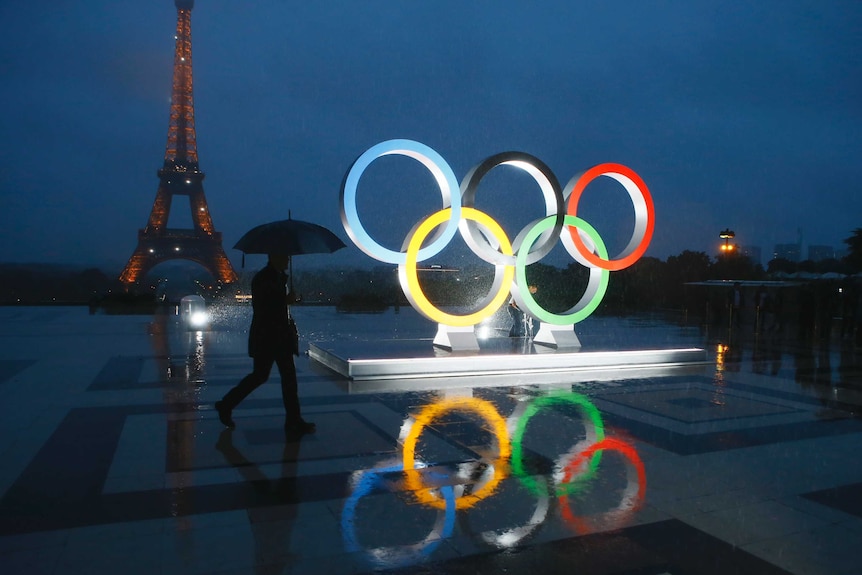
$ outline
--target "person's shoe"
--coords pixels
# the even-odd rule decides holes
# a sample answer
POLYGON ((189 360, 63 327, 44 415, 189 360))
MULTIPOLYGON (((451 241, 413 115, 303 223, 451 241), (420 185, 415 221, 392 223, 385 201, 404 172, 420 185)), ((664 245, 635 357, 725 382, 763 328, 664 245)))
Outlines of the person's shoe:
POLYGON ((225 405, 223 401, 216 401, 215 404, 215 408, 218 413, 219 421, 224 425, 229 428, 235 428, 235 423, 232 419, 231 413, 232 409, 225 405))
POLYGON ((285 432, 287 436, 299 437, 303 435, 315 433, 316 429, 316 425, 312 422, 308 422, 304 420, 299 420, 299 422, 285 424, 285 432))

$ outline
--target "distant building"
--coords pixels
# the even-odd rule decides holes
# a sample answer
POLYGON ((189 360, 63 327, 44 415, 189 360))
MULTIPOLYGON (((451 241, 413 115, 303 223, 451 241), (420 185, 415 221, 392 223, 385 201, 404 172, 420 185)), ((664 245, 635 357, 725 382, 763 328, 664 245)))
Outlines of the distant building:
POLYGON ((819 261, 836 258, 836 254, 835 250, 832 246, 820 245, 810 245, 808 249, 808 259, 812 261, 819 261))
POLYGON ((760 246, 740 246, 739 249, 741 254, 747 257, 752 260, 754 264, 762 265, 762 259, 761 250, 760 246))
POLYGON ((773 255, 773 259, 784 259, 793 262, 799 262, 801 253, 800 244, 796 243, 789 243, 785 244, 776 244, 773 255))

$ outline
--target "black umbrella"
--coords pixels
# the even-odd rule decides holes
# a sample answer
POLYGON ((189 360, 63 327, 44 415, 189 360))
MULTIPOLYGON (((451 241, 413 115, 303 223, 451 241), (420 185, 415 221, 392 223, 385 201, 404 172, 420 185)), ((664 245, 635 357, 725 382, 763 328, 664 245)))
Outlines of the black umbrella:
POLYGON ((249 230, 233 247, 249 254, 274 254, 290 256, 305 254, 324 253, 331 253, 346 246, 344 242, 328 229, 316 224, 299 220, 288 219, 264 224, 249 230))

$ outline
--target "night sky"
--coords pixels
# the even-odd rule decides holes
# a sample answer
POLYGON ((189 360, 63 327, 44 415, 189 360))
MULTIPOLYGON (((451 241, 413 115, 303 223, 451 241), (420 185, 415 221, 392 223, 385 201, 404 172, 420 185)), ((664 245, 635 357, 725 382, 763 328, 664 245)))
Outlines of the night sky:
MULTIPOLYGON (((396 138, 418 139, 444 156, 460 181, 471 167, 494 153, 515 150, 535 155, 551 167, 563 185, 576 173, 602 162, 620 162, 635 170, 649 186, 656 206, 656 232, 647 255, 663 259, 687 249, 716 254, 721 229, 732 228, 739 244, 761 246, 765 265, 778 242, 835 246, 862 224, 862 4, 858 1, 760 0, 756 2, 534 2, 439 0, 432 2, 330 2, 197 0, 192 15, 194 88, 198 150, 210 212, 229 256, 239 267, 240 253, 231 248, 247 228, 289 215, 331 227, 349 247, 315 262, 343 265, 375 264, 350 243, 338 217, 341 180, 357 156, 379 141, 396 138)), ((3 112, 0 148, 0 262, 52 262, 94 265, 117 274, 136 246, 137 230, 145 225, 156 193, 167 136, 176 15, 173 0, 112 0, 29 2, 5 0, 0 5, 0 106, 3 112)), ((420 165, 407 158, 386 158, 372 164, 360 187, 361 211, 378 240, 395 249, 416 221, 439 208, 439 197, 420 165)), ((477 205, 498 219, 511 237, 544 209, 538 187, 504 167, 480 189, 477 205)), ((619 187, 599 184, 584 201, 583 217, 594 223, 610 246, 627 244, 633 210, 619 187)), ((175 200, 171 223, 182 228, 188 205, 175 200)))

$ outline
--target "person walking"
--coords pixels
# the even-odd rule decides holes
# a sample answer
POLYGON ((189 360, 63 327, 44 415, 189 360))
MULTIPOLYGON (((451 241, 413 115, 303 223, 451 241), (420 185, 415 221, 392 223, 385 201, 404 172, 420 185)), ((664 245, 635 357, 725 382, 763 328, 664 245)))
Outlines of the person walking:
POLYGON ((286 412, 285 431, 288 435, 300 435, 316 431, 315 423, 305 421, 301 416, 295 367, 293 355, 298 355, 298 344, 295 326, 289 316, 289 305, 297 300, 294 293, 286 288, 287 277, 286 270, 290 261, 289 255, 269 254, 267 266, 258 272, 252 280, 252 297, 253 315, 249 332, 248 353, 253 359, 253 370, 214 404, 221 423, 230 428, 236 427, 231 413, 251 392, 268 380, 273 364, 277 365, 280 374, 283 404, 286 412))

